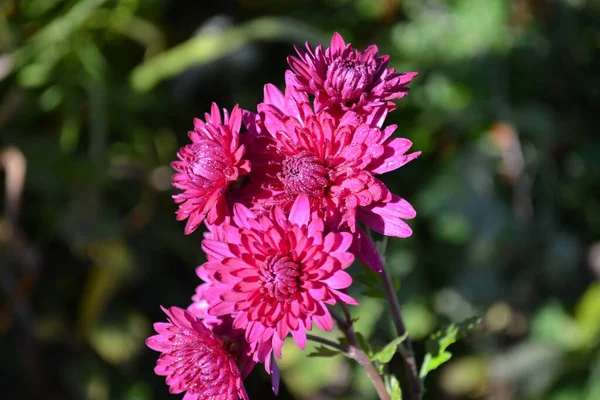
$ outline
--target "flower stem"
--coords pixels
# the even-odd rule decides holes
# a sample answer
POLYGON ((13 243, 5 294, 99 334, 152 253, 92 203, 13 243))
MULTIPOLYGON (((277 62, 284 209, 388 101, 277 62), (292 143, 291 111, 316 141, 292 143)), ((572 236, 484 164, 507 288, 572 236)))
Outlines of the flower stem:
POLYGON ((343 353, 348 353, 348 348, 345 347, 339 344, 322 337, 314 335, 308 334, 306 335, 307 339, 316 343, 319 343, 333 348, 343 353))
POLYGON ((422 397, 422 388, 417 369, 416 361, 410 337, 406 334, 407 332, 402 316, 401 309, 390 275, 386 268, 382 268, 381 277, 385 293, 391 308, 392 317, 398 336, 402 336, 406 335, 406 338, 401 345, 405 373, 406 377, 405 381, 409 387, 404 397, 408 400, 420 400, 422 397))
POLYGON ((390 396, 385 386, 385 384, 381 376, 367 355, 362 349, 360 345, 355 331, 353 327, 353 322, 349 312, 343 303, 342 308, 344 312, 345 320, 335 313, 332 313, 333 318, 335 319, 340 329, 344 334, 349 344, 346 354, 349 357, 355 360, 363 369, 370 379, 376 390, 380 399, 381 400, 391 400, 390 396))

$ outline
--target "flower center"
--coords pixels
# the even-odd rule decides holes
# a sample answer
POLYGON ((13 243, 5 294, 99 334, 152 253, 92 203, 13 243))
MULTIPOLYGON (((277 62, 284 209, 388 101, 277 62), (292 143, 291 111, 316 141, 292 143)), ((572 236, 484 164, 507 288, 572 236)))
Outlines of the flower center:
POLYGON ((300 194, 303 194, 314 197, 319 197, 324 194, 324 190, 329 182, 326 176, 328 172, 327 169, 319 158, 307 151, 304 151, 286 159, 283 163, 282 172, 278 174, 278 179, 283 183, 287 193, 291 197, 295 197, 300 194))
POLYGON ((291 302, 293 295, 299 291, 300 283, 299 279, 300 275, 299 266, 287 255, 282 255, 278 253, 267 257, 260 267, 259 274, 263 284, 261 292, 269 295, 278 301, 291 302))
POLYGON ((355 60, 338 58, 332 62, 328 68, 325 85, 328 95, 334 97, 338 98, 343 102, 352 102, 358 99, 362 93, 368 89, 372 79, 372 66, 355 60))

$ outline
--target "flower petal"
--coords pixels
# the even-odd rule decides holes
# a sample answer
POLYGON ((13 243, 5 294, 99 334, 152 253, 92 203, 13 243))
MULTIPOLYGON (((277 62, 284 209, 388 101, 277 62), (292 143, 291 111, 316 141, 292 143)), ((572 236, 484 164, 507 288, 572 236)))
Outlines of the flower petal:
POLYGON ((310 217, 310 203, 308 198, 304 195, 299 195, 294 202, 291 208, 288 219, 292 223, 297 225, 302 226, 308 225, 310 217))

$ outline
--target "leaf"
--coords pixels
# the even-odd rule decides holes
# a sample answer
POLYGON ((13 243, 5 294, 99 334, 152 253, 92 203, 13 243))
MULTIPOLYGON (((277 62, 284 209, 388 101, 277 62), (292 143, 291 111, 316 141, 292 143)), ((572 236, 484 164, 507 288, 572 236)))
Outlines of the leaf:
POLYGON ((401 283, 399 278, 394 278, 393 281, 393 287, 396 292, 400 291, 401 283))
POLYGON ((296 42, 307 40, 315 42, 325 42, 324 37, 309 26, 293 19, 269 17, 262 17, 230 28, 220 33, 201 34, 164 52, 158 54, 134 69, 130 77, 132 85, 138 91, 145 92, 150 90, 162 81, 172 77, 190 68, 207 64, 218 60, 241 49, 246 44, 253 41, 275 41, 290 40, 296 42))
POLYGON ((400 384, 397 378, 393 375, 385 375, 384 378, 386 389, 390 395, 391 399, 392 400, 402 400, 402 393, 400 384))
POLYGON ((472 317, 460 323, 454 323, 439 331, 432 335, 428 340, 426 344, 426 354, 424 358, 420 373, 420 377, 423 381, 429 372, 436 369, 441 365, 451 359, 452 354, 446 349, 452 344, 464 337, 481 322, 481 317, 472 317))
POLYGON ((316 347, 314 352, 309 354, 308 357, 333 357, 337 355, 341 354, 341 352, 324 346, 320 346, 316 347))
POLYGON ((381 363, 386 364, 390 362, 396 352, 398 347, 408 336, 408 332, 403 335, 394 339, 378 351, 371 356, 371 361, 376 361, 381 363))
POLYGON ((364 296, 381 299, 386 299, 385 295, 381 287, 380 283, 381 275, 368 268, 361 268, 360 272, 355 276, 355 281, 366 287, 362 293, 364 296))

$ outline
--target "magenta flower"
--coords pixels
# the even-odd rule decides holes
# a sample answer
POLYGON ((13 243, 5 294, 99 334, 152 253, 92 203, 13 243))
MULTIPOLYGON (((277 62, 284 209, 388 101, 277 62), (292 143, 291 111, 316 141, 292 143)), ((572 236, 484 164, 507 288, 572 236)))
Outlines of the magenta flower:
POLYGON ((242 110, 236 105, 233 109, 230 116, 224 108, 223 121, 217 105, 213 103, 210 114, 205 114, 205 122, 199 119, 194 119, 194 130, 188 133, 192 143, 181 148, 177 155, 179 159, 171 164, 176 173, 173 177, 173 186, 184 191, 172 197, 179 206, 177 213, 177 220, 188 220, 185 227, 185 234, 190 234, 199 226, 206 216, 209 223, 219 222, 228 212, 225 194, 229 186, 243 175, 249 174, 250 168, 250 162, 243 158, 245 151, 245 145, 240 145, 239 135, 242 118, 242 110))
MULTIPOLYGON (((208 329, 212 330, 215 335, 220 336, 225 336, 233 340, 248 346, 244 336, 244 330, 233 328, 233 320, 234 314, 228 314, 217 316, 210 315, 208 311, 211 305, 205 294, 215 283, 211 279, 203 266, 197 268, 197 275, 205 282, 197 286, 195 293, 192 297, 192 303, 187 310, 200 319, 208 329)), ((272 388, 274 393, 278 393, 280 377, 279 370, 276 361, 271 357, 265 360, 265 370, 271 377, 272 388)), ((242 376, 247 376, 254 365, 254 362, 246 362, 246 369, 242 372, 242 376)), ((209 229, 215 231, 214 226, 209 225, 209 229)), ((206 235, 211 237, 211 232, 206 235)))
POLYGON ((224 400, 249 399, 243 384, 243 380, 254 364, 246 354, 247 346, 226 335, 218 336, 204 325, 202 321, 185 310, 177 307, 163 310, 169 318, 167 323, 155 323, 154 327, 158 334, 146 339, 147 346, 161 353, 154 371, 157 375, 166 376, 166 382, 169 386, 170 393, 176 394, 185 392, 183 400, 201 400, 205 399, 224 400))
POLYGON ((254 360, 259 362, 270 361, 271 351, 280 359, 284 340, 290 332, 299 347, 304 348, 306 343, 306 331, 312 329, 313 324, 326 331, 333 329, 332 318, 326 306, 341 302, 356 305, 356 301, 343 292, 352 282, 350 275, 344 271, 353 261, 353 255, 347 251, 353 241, 350 233, 324 233, 323 220, 311 213, 309 199, 301 194, 292 205, 288 216, 280 207, 274 207, 268 215, 258 216, 241 204, 235 204, 232 219, 215 229, 222 232, 208 236, 201 244, 209 260, 203 267, 213 282, 204 295, 211 305, 209 313, 216 315, 234 314, 233 327, 243 329, 254 354, 254 360))
POLYGON ((343 110, 352 110, 360 112, 370 112, 376 107, 384 106, 389 110, 396 109, 392 100, 400 98, 407 94, 409 90, 406 85, 418 74, 414 72, 406 73, 396 73, 393 68, 387 68, 389 59, 388 55, 378 57, 378 48, 374 45, 369 46, 365 51, 359 51, 353 48, 351 44, 346 44, 340 34, 334 32, 330 48, 325 50, 319 45, 314 49, 306 42, 306 51, 296 47, 299 58, 292 56, 288 57, 288 62, 295 75, 294 83, 298 90, 306 92, 315 96, 315 106, 318 111, 324 108, 337 105, 341 106, 343 110))
MULTIPOLYGON (((380 270, 381 262, 368 255, 370 245, 363 242, 367 239, 357 225, 358 221, 382 234, 404 238, 412 235, 412 229, 402 220, 415 218, 416 213, 412 206, 405 200, 391 193, 385 185, 376 176, 399 168, 419 156, 420 152, 407 153, 412 144, 407 138, 390 138, 397 126, 391 125, 382 130, 382 124, 388 112, 382 108, 376 109, 366 117, 351 111, 343 112, 339 118, 327 109, 314 113, 308 99, 288 85, 285 96, 273 85, 265 85, 265 102, 258 106, 260 118, 247 116, 252 159, 254 167, 251 179, 255 188, 248 190, 252 197, 253 209, 261 213, 276 205, 287 210, 299 193, 308 196, 312 210, 317 211, 331 229, 351 232, 356 235, 355 254, 375 270, 380 270)), ((288 83, 291 78, 291 72, 287 72, 288 83)))

